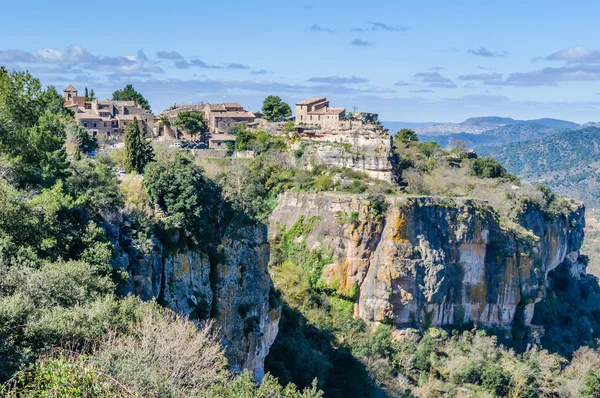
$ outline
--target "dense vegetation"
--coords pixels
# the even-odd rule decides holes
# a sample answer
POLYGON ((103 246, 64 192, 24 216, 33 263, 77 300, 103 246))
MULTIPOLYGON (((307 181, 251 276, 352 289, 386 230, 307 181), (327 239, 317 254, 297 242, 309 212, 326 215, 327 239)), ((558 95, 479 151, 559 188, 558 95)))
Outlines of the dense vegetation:
POLYGON ((107 239, 104 228, 110 223, 121 228, 135 241, 144 241, 150 236, 157 235, 170 250, 194 245, 210 254, 216 253, 213 222, 229 225, 224 217, 232 217, 232 213, 212 212, 217 205, 227 206, 220 190, 204 176, 202 170, 190 161, 180 157, 162 158, 155 164, 149 156, 144 176, 127 174, 121 182, 115 175, 116 161, 123 164, 132 154, 123 157, 117 152, 113 153, 116 160, 100 155, 94 160, 84 155, 87 142, 71 124, 72 116, 62 105, 62 97, 52 88, 42 89, 39 81, 28 74, 0 69, 0 249, 0 384, 0 394, 4 396, 37 396, 110 397, 115 396, 208 397, 320 397, 315 387, 300 392, 292 385, 283 388, 269 375, 259 388, 248 374, 235 375, 229 370, 217 329, 210 323, 193 323, 152 302, 142 303, 137 297, 121 297, 116 291, 129 275, 111 268, 114 245, 107 239), (189 215, 193 224, 180 215, 189 215), (67 132, 72 137, 67 145, 67 132))
POLYGON ((540 207, 553 217, 572 206, 545 188, 535 188, 521 183, 492 158, 476 158, 460 146, 446 152, 435 143, 418 141, 413 131, 404 131, 395 138, 395 160, 401 187, 371 179, 363 173, 314 165, 306 170, 305 147, 296 137, 278 138, 236 126, 234 150, 254 150, 254 159, 195 159, 182 151, 148 145, 134 123, 129 125, 126 149, 86 156, 95 143, 71 123, 72 117, 53 88, 42 89, 38 81, 26 73, 10 73, 0 68, 0 383, 0 394, 11 396, 54 396, 278 397, 469 396, 554 397, 599 396, 600 384, 600 351, 578 345, 593 344, 598 328, 600 290, 593 279, 571 280, 560 268, 551 273, 549 294, 536 314, 550 333, 521 354, 497 344, 496 338, 466 326, 453 330, 430 329, 398 331, 386 323, 373 328, 352 316, 357 287, 344 290, 321 281, 322 270, 332 259, 325 248, 309 250, 303 238, 313 229, 314 219, 300 219, 291 229, 278 231, 272 242, 271 272, 277 290, 271 290, 269 305, 282 308, 280 331, 265 364, 269 374, 258 387, 249 374, 234 374, 228 367, 216 326, 209 319, 193 323, 155 303, 118 295, 118 288, 129 276, 111 267, 114 248, 104 232, 110 226, 119 227, 135 245, 157 238, 167 251, 196 250, 206 254, 212 265, 219 260, 219 241, 243 224, 265 222, 276 204, 277 195, 285 190, 358 193, 371 197, 375 217, 384 210, 378 197, 383 194, 461 196, 487 200, 508 228, 526 203, 540 207), (128 166, 132 172, 118 178, 115 169, 128 166), (542 349, 565 353, 565 357, 542 349))

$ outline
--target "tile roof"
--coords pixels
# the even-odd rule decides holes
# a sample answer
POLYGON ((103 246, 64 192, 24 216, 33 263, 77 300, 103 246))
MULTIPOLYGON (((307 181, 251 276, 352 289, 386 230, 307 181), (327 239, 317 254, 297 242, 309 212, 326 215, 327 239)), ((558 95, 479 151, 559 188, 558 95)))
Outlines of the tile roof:
POLYGON ((236 140, 236 136, 229 134, 214 134, 209 137, 209 141, 234 141, 236 140))
POLYGON ((324 97, 316 97, 298 103, 295 105, 310 105, 321 102, 326 101, 326 98, 324 97))
POLYGON ((324 107, 326 108, 321 108, 311 112, 308 112, 308 115, 338 115, 346 110, 343 108, 328 108, 324 107))
POLYGON ((220 113, 214 115, 215 118, 255 118, 255 116, 253 113, 246 111, 228 111, 220 113))
POLYGON ((63 90, 63 92, 73 91, 77 91, 74 87, 74 86, 70 84, 70 85, 63 90))
POLYGON ((83 114, 78 114, 77 118, 83 120, 99 120, 102 118, 99 116, 94 114, 88 113, 81 113, 83 114))

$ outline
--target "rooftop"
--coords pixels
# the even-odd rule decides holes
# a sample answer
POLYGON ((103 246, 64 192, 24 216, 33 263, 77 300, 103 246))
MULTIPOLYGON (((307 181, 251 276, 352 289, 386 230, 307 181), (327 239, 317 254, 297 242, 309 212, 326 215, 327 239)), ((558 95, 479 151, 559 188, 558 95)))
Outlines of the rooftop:
POLYGON ((76 91, 77 91, 74 87, 74 86, 70 84, 70 85, 63 90, 63 92, 76 91))
POLYGON ((345 108, 321 108, 319 109, 308 113, 308 115, 337 115, 343 112, 345 112, 345 108))
POLYGON ((298 103, 295 105, 310 105, 321 102, 328 100, 324 97, 316 97, 298 103))
POLYGON ((236 136, 229 134, 214 134, 210 136, 209 141, 234 141, 236 140, 236 136))
POLYGON ((228 111, 220 113, 214 116, 217 118, 255 118, 255 116, 253 113, 246 111, 228 111))

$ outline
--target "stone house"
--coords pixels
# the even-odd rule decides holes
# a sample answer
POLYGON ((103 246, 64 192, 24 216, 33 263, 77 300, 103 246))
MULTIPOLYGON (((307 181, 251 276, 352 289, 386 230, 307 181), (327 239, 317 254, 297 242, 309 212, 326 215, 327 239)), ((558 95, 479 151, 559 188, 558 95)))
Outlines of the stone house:
POLYGON ((75 122, 83 127, 93 136, 101 136, 115 138, 123 134, 124 128, 136 118, 140 127, 145 134, 152 133, 154 122, 153 115, 147 110, 140 107, 133 101, 123 101, 103 100, 85 101, 85 97, 79 96, 77 91, 71 84, 63 91, 63 95, 65 102, 65 106, 71 109, 75 112, 75 122))
POLYGON ((344 120, 346 112, 344 108, 333 108, 329 107, 329 101, 324 97, 317 97, 297 103, 296 106, 296 124, 318 124, 327 127, 336 127, 340 121, 344 120))
POLYGON ((209 147, 212 149, 226 149, 227 147, 227 142, 235 142, 236 138, 234 135, 228 134, 214 134, 210 136, 209 141, 209 147))
POLYGON ((205 104, 203 110, 204 118, 208 125, 209 132, 214 134, 225 133, 229 131, 234 125, 241 123, 249 124, 254 123, 256 117, 252 112, 247 111, 238 103, 232 102, 234 103, 212 104, 205 104))

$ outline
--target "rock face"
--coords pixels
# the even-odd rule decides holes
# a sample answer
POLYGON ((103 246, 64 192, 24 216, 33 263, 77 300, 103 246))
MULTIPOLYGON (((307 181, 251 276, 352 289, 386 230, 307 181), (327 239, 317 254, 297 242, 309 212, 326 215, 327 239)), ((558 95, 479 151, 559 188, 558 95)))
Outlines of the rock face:
POLYGON ((160 303, 177 312, 189 316, 191 320, 214 318, 222 331, 227 357, 233 370, 249 369, 259 381, 264 376, 264 360, 277 334, 281 308, 271 308, 269 300, 272 284, 268 271, 269 247, 266 227, 249 227, 236 231, 235 239, 226 237, 218 248, 220 259, 218 265, 211 265, 206 255, 192 251, 175 254, 167 253, 157 239, 140 246, 133 246, 116 227, 106 227, 108 237, 119 254, 114 260, 113 267, 129 273, 128 283, 122 287, 122 294, 137 294, 144 300, 157 299, 160 303))
POLYGON ((309 249, 323 248, 333 254, 333 262, 324 268, 322 278, 332 286, 338 286, 344 293, 357 288, 358 297, 355 303, 355 314, 369 322, 390 322, 399 327, 425 327, 473 322, 477 325, 509 328, 516 322, 530 327, 535 305, 545 295, 545 283, 548 272, 564 262, 575 278, 585 269, 578 259, 583 240, 584 206, 575 206, 569 215, 549 221, 540 210, 528 208, 520 218, 520 224, 530 233, 519 233, 502 228, 497 219, 486 205, 469 200, 434 198, 389 197, 379 203, 357 195, 313 194, 287 192, 279 197, 279 204, 269 220, 271 237, 283 228, 288 229, 301 217, 314 221, 312 232, 303 237, 309 249))
POLYGON ((343 167, 368 174, 370 177, 391 182, 393 178, 392 167, 392 137, 384 130, 359 130, 345 131, 319 131, 306 133, 301 136, 304 154, 303 158, 305 167, 309 169, 317 165, 332 167, 343 167))

